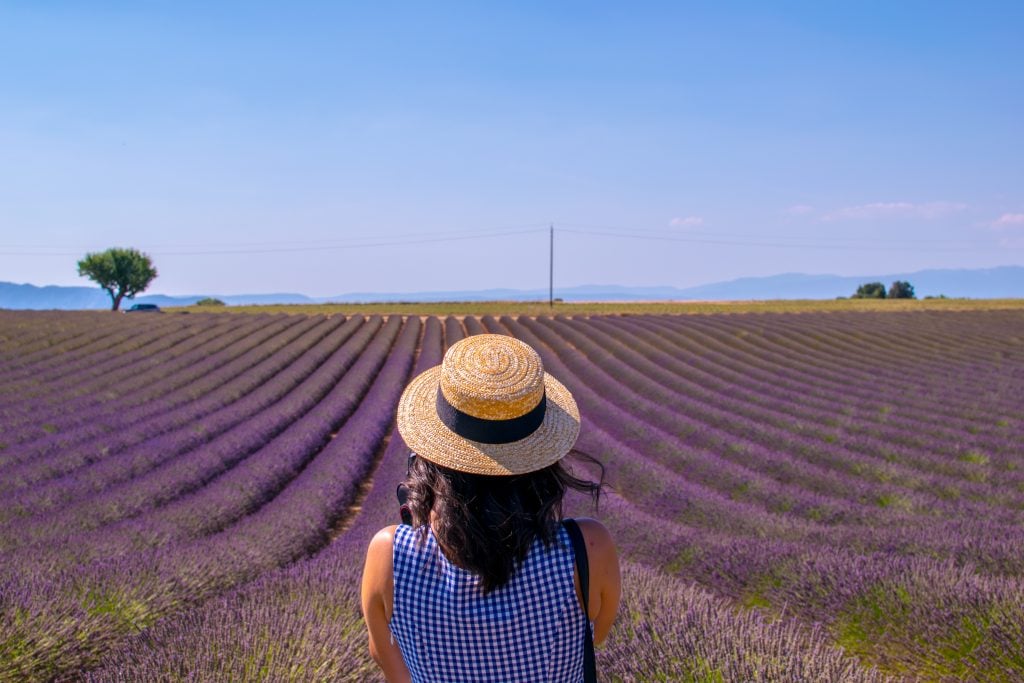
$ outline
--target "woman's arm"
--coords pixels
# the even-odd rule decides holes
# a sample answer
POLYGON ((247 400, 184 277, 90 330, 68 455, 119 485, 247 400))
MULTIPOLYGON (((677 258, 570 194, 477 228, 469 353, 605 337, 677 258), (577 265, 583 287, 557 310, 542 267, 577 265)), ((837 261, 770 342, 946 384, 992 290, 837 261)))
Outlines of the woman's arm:
POLYGON ((367 553, 362 580, 361 593, 362 610, 368 629, 370 654, 380 667, 389 683, 405 683, 410 681, 410 675, 406 667, 397 643, 393 642, 388 624, 392 612, 394 587, 393 566, 393 542, 395 525, 379 531, 371 541, 367 553))
MULTIPOLYGON (((605 640, 612 627, 618 608, 621 595, 621 578, 617 551, 611 535, 599 521, 588 518, 577 519, 586 543, 589 569, 589 613, 594 625, 594 643, 599 644, 605 640)), ((577 589, 579 589, 577 574, 577 589)))

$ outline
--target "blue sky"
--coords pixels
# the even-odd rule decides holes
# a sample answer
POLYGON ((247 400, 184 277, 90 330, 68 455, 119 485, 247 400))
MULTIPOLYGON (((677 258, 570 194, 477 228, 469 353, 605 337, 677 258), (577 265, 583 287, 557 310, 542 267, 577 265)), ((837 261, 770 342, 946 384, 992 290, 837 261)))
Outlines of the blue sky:
POLYGON ((686 286, 743 276, 796 272, 868 275, 940 267, 1024 266, 1024 4, 1014 2, 694 3, 521 2, 517 3, 346 3, 38 2, 0 2, 0 280, 41 284, 90 284, 76 275, 75 261, 88 250, 135 245, 151 254, 161 274, 149 291, 172 294, 294 291, 321 296, 348 292, 547 287, 548 224, 556 229, 556 286, 600 283, 686 286))

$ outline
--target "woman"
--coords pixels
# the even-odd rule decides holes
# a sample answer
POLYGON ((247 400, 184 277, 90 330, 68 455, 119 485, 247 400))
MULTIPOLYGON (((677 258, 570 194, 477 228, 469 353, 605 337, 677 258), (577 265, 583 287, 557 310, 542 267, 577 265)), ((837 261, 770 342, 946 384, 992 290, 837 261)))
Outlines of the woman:
POLYGON ((612 626, 621 594, 616 548, 607 530, 595 519, 578 519, 590 570, 587 603, 583 603, 578 566, 567 529, 561 522, 561 501, 567 487, 590 493, 596 503, 601 485, 575 478, 561 464, 579 434, 579 410, 565 386, 544 372, 538 354, 524 342, 502 335, 475 335, 452 345, 440 365, 417 376, 404 391, 397 413, 398 430, 412 451, 406 484, 412 524, 386 527, 373 538, 368 549, 362 584, 362 606, 369 633, 369 650, 389 681, 546 681, 582 681, 583 652, 589 614, 594 642, 603 642, 612 626))

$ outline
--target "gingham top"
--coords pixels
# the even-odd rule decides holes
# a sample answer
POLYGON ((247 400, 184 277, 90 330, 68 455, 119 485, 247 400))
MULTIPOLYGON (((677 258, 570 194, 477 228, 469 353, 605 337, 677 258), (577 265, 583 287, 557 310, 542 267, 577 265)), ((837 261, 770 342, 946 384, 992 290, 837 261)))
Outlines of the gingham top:
POLYGON ((394 583, 393 613, 389 624, 414 683, 525 682, 580 682, 583 678, 584 625, 587 620, 578 602, 574 584, 574 555, 566 528, 559 524, 556 543, 547 548, 538 538, 509 582, 485 596, 478 586, 478 576, 451 563, 440 550, 432 530, 422 547, 417 543, 417 533, 408 525, 399 525, 395 533, 393 559, 394 583))

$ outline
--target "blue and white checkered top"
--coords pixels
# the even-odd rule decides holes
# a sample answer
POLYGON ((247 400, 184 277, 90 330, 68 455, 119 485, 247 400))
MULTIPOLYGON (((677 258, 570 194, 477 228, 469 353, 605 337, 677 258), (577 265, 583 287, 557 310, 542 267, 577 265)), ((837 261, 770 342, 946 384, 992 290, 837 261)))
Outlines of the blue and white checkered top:
POLYGON ((480 577, 451 563, 440 550, 432 529, 421 547, 417 542, 417 533, 408 525, 399 525, 395 534, 393 560, 394 582, 393 614, 389 625, 414 683, 523 682, 581 682, 583 677, 584 625, 587 619, 578 602, 574 584, 574 555, 567 531, 559 524, 555 543, 548 547, 538 538, 508 583, 484 595, 478 585, 480 577))

